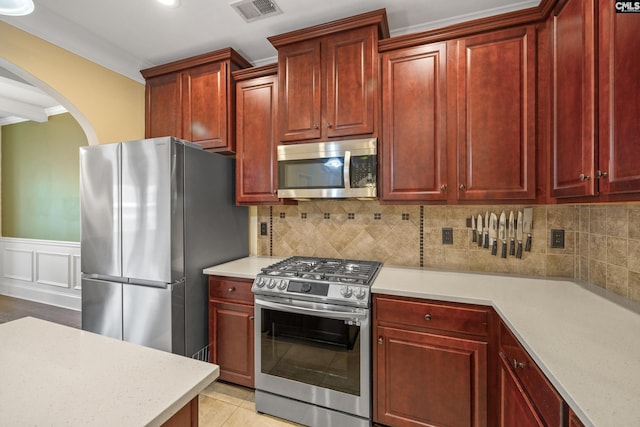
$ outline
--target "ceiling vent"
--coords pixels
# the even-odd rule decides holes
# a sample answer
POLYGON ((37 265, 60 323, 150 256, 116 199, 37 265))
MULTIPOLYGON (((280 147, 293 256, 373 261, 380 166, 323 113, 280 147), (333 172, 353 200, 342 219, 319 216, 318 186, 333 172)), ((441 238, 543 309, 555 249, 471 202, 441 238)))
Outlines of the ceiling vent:
POLYGON ((241 0, 230 4, 247 23, 252 22, 256 20, 283 13, 276 3, 270 0, 241 0))

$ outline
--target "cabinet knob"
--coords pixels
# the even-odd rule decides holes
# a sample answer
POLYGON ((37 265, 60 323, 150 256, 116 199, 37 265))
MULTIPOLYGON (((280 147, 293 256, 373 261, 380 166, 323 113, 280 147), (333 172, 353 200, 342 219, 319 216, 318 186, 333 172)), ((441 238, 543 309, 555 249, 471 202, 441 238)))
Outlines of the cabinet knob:
POLYGON ((250 316, 249 319, 251 321, 253 321, 255 318, 255 316, 250 316))
POLYGON ((466 191, 466 186, 463 184, 462 183, 459 187, 459 189, 464 191, 465 189, 466 191))
POLYGON ((228 287, 228 292, 230 293, 235 291, 235 287, 230 287, 229 289, 228 287))
POLYGON ((432 318, 430 314, 425 314, 424 317, 425 321, 431 321, 432 318))
POLYGON ((313 129, 318 129, 319 127, 315 122, 313 125, 313 129))
POLYGON ((582 181, 586 181, 590 180, 591 177, 589 175, 581 174, 579 176, 579 180, 582 181))
POLYGON ((599 170, 596 173, 596 178, 604 178, 608 177, 608 172, 599 170))
POLYGON ((514 369, 523 368, 524 368, 526 364, 523 362, 518 362, 515 358, 513 361, 513 365, 514 369))
POLYGON ((327 123, 327 128, 332 128, 332 123, 327 123))
POLYGON ((446 191, 447 187, 447 186, 443 184, 443 185, 440 186, 440 190, 442 191, 446 191))
POLYGON ((377 339, 378 344, 383 344, 384 340, 383 337, 378 337, 378 341, 377 339))

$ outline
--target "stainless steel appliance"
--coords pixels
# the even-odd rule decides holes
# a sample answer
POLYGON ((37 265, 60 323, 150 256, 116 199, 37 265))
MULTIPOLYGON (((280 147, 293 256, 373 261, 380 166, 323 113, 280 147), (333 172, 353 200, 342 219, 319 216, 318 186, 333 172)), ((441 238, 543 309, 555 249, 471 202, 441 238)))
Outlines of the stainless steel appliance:
POLYGON ((253 283, 252 290, 255 295, 255 366, 256 410, 310 426, 369 426, 371 422, 371 349, 370 288, 382 264, 378 262, 295 256, 263 269, 253 283))
POLYGON ((369 139, 283 145, 277 147, 278 170, 278 197, 299 199, 320 198, 377 198, 377 138, 369 139))
POLYGON ((210 153, 184 141, 167 137, 144 140, 84 147, 80 148, 80 174, 82 302, 82 329, 186 356, 197 357, 208 344, 207 287, 202 268, 248 255, 248 213, 246 208, 234 206, 234 159, 210 153))

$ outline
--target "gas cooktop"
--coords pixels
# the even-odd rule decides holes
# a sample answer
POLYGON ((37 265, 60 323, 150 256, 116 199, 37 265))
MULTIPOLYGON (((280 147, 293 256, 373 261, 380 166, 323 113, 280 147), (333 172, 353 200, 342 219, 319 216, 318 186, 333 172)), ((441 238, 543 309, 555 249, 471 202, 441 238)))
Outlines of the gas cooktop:
POLYGON ((383 263, 372 261, 294 256, 262 269, 253 284, 252 291, 257 294, 268 295, 275 295, 294 299, 317 300, 350 305, 369 306, 370 287, 383 263))

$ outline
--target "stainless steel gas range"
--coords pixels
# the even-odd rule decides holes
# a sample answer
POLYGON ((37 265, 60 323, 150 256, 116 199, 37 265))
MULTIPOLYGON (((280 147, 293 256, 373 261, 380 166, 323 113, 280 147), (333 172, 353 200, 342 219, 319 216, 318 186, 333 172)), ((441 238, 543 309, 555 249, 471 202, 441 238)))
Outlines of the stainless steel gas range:
POLYGON ((371 422, 371 357, 370 288, 382 265, 380 262, 294 256, 263 269, 253 282, 252 290, 255 295, 255 364, 256 408, 258 412, 266 413, 309 426, 369 426, 371 422))

